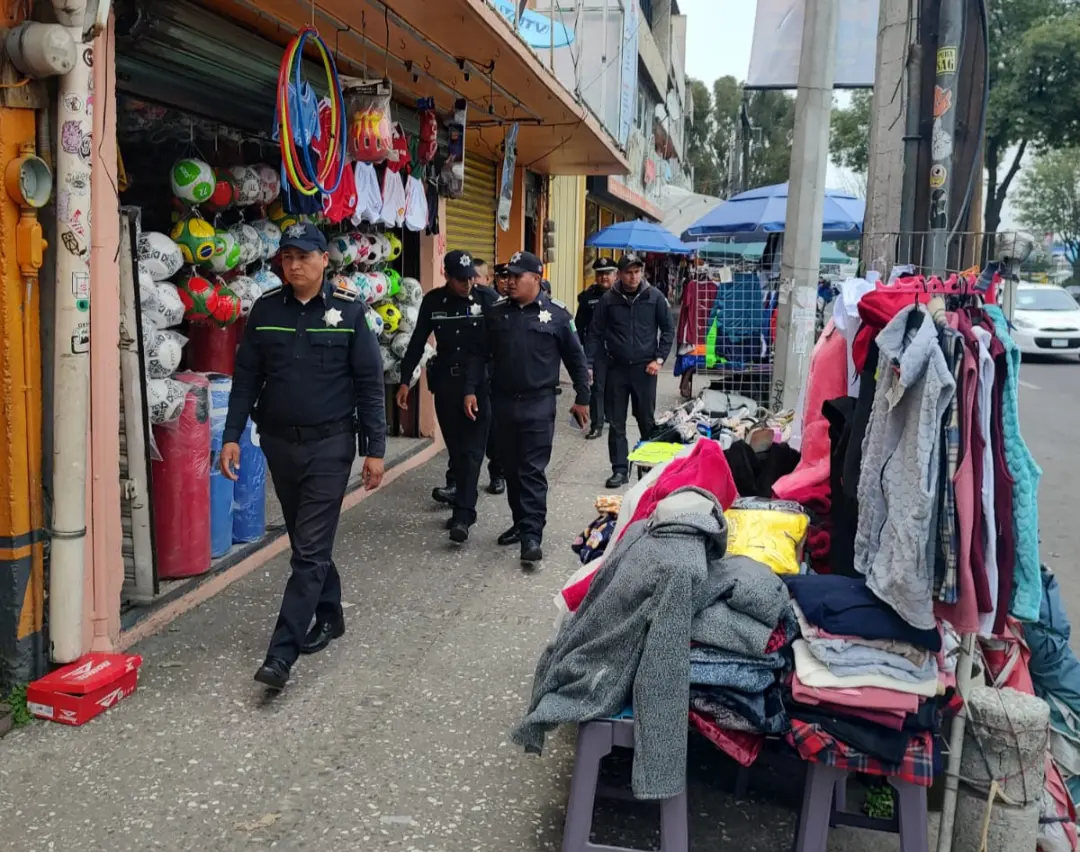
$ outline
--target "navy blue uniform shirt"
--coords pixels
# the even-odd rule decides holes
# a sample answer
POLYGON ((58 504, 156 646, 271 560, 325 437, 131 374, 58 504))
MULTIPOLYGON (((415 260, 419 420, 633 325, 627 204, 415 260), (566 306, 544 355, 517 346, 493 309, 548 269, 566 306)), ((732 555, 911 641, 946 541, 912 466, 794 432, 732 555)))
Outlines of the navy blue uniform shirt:
POLYGON ((484 354, 485 341, 483 312, 499 298, 495 290, 482 286, 474 286, 468 297, 457 296, 447 285, 432 290, 425 294, 420 306, 416 325, 401 365, 402 383, 408 384, 423 354, 424 346, 430 335, 434 332, 438 354, 428 366, 429 378, 437 380, 448 375, 451 368, 459 367, 463 376, 469 357, 484 354))
POLYGON ((238 351, 223 442, 238 442, 249 415, 268 433, 281 428, 333 424, 355 417, 359 430, 359 451, 362 456, 383 458, 386 444, 385 393, 382 362, 377 339, 368 324, 366 303, 336 298, 328 285, 306 305, 297 300, 289 286, 269 291, 257 300, 249 316, 242 342, 238 351))
MULTIPOLYGON (((537 299, 524 306, 506 298, 501 298, 485 311, 486 355, 491 362, 491 384, 493 398, 509 397, 555 391, 560 381, 560 361, 566 365, 576 391, 576 404, 587 405, 590 399, 590 383, 585 354, 576 332, 573 319, 563 303, 542 292, 537 299)), ((475 394, 485 375, 483 358, 471 358, 465 391, 466 395, 475 394)))

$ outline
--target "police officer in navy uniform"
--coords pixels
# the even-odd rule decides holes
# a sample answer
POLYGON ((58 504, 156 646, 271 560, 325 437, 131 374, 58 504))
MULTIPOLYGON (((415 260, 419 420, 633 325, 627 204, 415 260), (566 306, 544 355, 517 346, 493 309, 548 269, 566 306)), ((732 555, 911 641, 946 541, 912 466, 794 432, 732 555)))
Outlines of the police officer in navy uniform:
MULTIPOLYGON (((450 465, 448 480, 453 482, 453 513, 447 524, 451 540, 459 544, 467 541, 470 527, 476 522, 478 481, 489 437, 490 417, 486 382, 478 389, 483 399, 482 414, 475 420, 466 417, 462 405, 465 394, 467 364, 470 356, 482 355, 484 344, 484 309, 496 302, 497 296, 492 289, 472 285, 477 273, 469 252, 451 250, 444 258, 447 283, 426 293, 420 305, 416 326, 402 362, 402 378, 411 377, 420 361, 426 340, 435 333, 437 354, 428 365, 428 382, 434 396, 437 417, 447 446, 450 465)), ((408 383, 402 383, 397 392, 397 404, 403 409, 407 407, 409 388, 408 383)))
POLYGON ((631 403, 642 439, 647 439, 654 429, 657 377, 671 350, 674 340, 674 325, 667 299, 643 279, 644 261, 633 252, 623 255, 618 264, 619 280, 600 300, 596 306, 587 341, 588 360, 593 369, 606 358, 607 366, 605 410, 609 426, 609 456, 613 473, 606 483, 607 488, 617 488, 628 483, 628 447, 626 420, 631 403))
POLYGON ((588 423, 589 377, 586 359, 571 315, 564 305, 541 290, 542 260, 527 251, 513 254, 507 270, 512 274, 507 295, 485 311, 486 357, 471 358, 466 387, 465 408, 467 416, 477 420, 483 417, 483 388, 491 362, 491 398, 498 429, 500 456, 505 466, 513 526, 499 537, 499 544, 506 546, 520 542, 522 563, 532 564, 542 560, 542 540, 546 519, 547 484, 546 469, 551 454, 555 425, 561 361, 571 374, 576 395, 571 413, 583 429, 588 423))
MULTIPOLYGON (((585 289, 578 297, 578 306, 575 322, 583 346, 587 348, 588 333, 596 306, 602 297, 615 283, 617 267, 612 258, 600 257, 592 264, 596 282, 585 289)), ((592 364, 592 381, 590 411, 591 429, 586 436, 587 440, 602 437, 605 420, 604 401, 607 368, 606 359, 600 357, 592 364)))
POLYGON ((328 259, 326 238, 313 224, 295 224, 286 229, 280 244, 285 286, 263 294, 251 311, 237 356, 220 460, 223 474, 235 480, 240 462, 239 438, 250 415, 254 418, 292 545, 291 571, 265 661, 254 678, 272 689, 284 688, 299 654, 318 652, 344 633, 340 575, 331 556, 341 508, 357 450, 365 459, 361 478, 367 491, 378 487, 382 480, 386 433, 383 369, 377 340, 368 323, 367 308, 354 288, 335 289, 326 281, 328 259))

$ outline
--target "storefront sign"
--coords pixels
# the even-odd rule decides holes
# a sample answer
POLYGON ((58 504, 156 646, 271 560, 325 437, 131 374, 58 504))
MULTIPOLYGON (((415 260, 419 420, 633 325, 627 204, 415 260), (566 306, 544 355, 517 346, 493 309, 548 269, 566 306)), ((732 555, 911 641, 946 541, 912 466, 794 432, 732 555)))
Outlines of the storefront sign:
POLYGON ((635 115, 636 107, 638 57, 638 3, 633 0, 624 0, 621 67, 619 128, 618 140, 621 145, 626 146, 635 115))
POLYGON ((518 19, 518 10, 513 0, 489 0, 490 4, 514 27, 517 18, 516 30, 530 47, 536 49, 545 49, 566 47, 572 44, 575 38, 573 30, 557 22, 553 23, 549 16, 525 9, 518 19))
MULTIPOLYGON (((757 0, 755 27, 746 87, 758 89, 796 89, 806 0, 757 0)), ((834 87, 839 88, 865 88, 873 86, 875 73, 879 0, 840 0, 839 8, 834 87)))

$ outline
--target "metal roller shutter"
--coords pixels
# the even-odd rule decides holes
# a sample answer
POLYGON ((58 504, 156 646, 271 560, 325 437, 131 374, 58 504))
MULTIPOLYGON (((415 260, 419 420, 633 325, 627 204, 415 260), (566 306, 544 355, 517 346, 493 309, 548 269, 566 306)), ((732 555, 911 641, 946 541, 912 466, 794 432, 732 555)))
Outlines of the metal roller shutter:
POLYGON ((496 202, 498 165, 478 157, 467 151, 465 161, 464 195, 460 198, 447 200, 446 225, 447 250, 459 250, 468 251, 476 257, 493 263, 496 255, 496 202))

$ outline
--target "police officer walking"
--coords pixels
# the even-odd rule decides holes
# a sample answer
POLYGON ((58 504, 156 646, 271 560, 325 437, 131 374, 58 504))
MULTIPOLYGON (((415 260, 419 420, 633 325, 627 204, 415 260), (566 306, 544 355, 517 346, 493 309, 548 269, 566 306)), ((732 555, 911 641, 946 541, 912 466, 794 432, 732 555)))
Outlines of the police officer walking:
MULTIPOLYGON (((466 417, 463 408, 468 360, 470 356, 482 357, 484 349, 484 310, 496 301, 497 295, 489 288, 472 286, 477 274, 470 253, 452 250, 445 255, 446 285, 426 293, 420 305, 416 326, 402 362, 402 377, 412 376, 421 358, 427 338, 434 332, 438 351, 428 366, 429 386, 434 395, 436 413, 447 447, 450 466, 448 478, 455 486, 452 492, 453 513, 447 524, 451 540, 460 544, 468 540, 470 527, 477 521, 476 510, 478 482, 489 437, 490 411, 486 380, 475 390, 482 398, 481 414, 475 419, 466 417)), ((397 405, 403 409, 407 408, 409 385, 403 382, 397 392, 397 405)))
POLYGON ((264 293, 252 309, 237 356, 220 460, 222 472, 235 481, 240 461, 239 438, 250 415, 255 420, 292 547, 291 572, 264 664, 255 674, 255 680, 278 691, 285 686, 299 654, 319 652, 344 633, 340 576, 331 556, 342 503, 357 450, 365 458, 362 475, 366 490, 377 488, 383 479, 386 432, 383 369, 377 339, 368 325, 367 308, 354 289, 334 289, 325 281, 328 259, 326 237, 312 224, 297 224, 287 228, 280 244, 285 287, 264 293))
MULTIPOLYGON (((578 295, 578 306, 575 321, 582 344, 587 347, 588 335, 596 305, 615 282, 617 266, 611 258, 601 257, 594 262, 593 267, 596 282, 578 295)), ((606 359, 600 357, 592 366, 592 380, 590 410, 591 429, 586 435, 587 440, 602 437, 605 419, 604 408, 604 399, 607 368, 606 359)))
POLYGON ((605 409, 609 424, 609 456, 613 473, 606 483, 607 488, 618 488, 628 482, 628 448, 626 421, 631 401, 642 438, 647 438, 655 428, 656 377, 671 350, 674 338, 674 325, 667 299, 656 289, 643 280, 644 261, 635 253, 627 253, 619 260, 618 281, 597 303, 587 339, 588 358, 593 369, 606 358, 607 366, 605 409))
POLYGON ((500 458, 505 466, 513 526, 497 539, 505 547, 520 542, 522 563, 532 564, 542 560, 542 540, 546 519, 548 486, 546 476, 554 435, 561 360, 569 370, 577 396, 570 412, 583 429, 588 423, 589 379, 585 356, 571 316, 564 304, 544 293, 540 285, 543 272, 542 260, 530 253, 520 251, 512 256, 508 269, 511 275, 507 298, 499 300, 485 312, 486 356, 471 358, 466 385, 465 410, 470 420, 483 418, 483 389, 491 361, 491 397, 498 428, 500 458))

